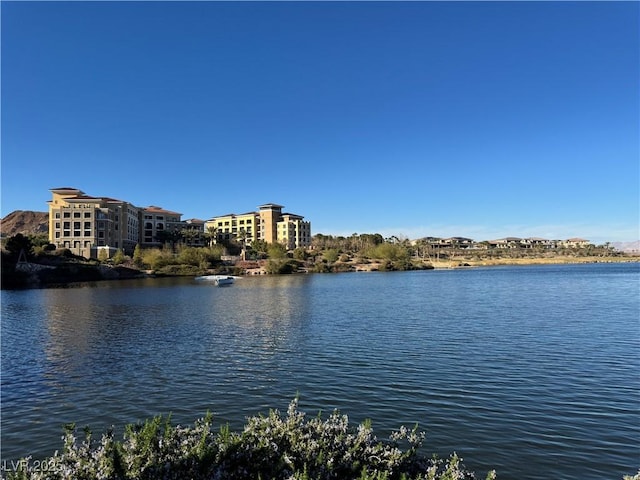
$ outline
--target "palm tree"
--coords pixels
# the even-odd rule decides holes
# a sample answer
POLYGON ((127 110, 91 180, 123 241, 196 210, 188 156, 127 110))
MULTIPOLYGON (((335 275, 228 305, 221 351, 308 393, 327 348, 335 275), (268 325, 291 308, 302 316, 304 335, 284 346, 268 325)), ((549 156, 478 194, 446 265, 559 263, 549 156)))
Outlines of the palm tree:
POLYGON ((212 247, 214 243, 217 243, 217 234, 218 228, 214 226, 209 226, 204 234, 204 238, 208 241, 209 247, 212 247))
POLYGON ((196 242, 197 240, 200 236, 200 232, 197 230, 193 228, 183 228, 180 233, 183 239, 184 239, 187 246, 193 246, 196 242))
POLYGON ((236 241, 240 242, 241 248, 241 256, 242 260, 246 260, 246 255, 245 246, 248 236, 247 232, 243 229, 242 228, 236 236, 236 241))
POLYGON ((156 233, 156 240, 164 245, 167 243, 170 243, 172 252, 175 252, 175 247, 176 243, 182 238, 181 232, 176 230, 161 230, 156 233))

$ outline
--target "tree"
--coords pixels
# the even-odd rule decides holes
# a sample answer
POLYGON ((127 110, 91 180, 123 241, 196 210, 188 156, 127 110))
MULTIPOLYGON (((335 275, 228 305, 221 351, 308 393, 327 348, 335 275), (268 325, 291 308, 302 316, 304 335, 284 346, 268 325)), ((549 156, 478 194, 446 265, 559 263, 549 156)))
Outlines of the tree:
POLYGON ((185 228, 180 231, 181 237, 185 242, 187 246, 192 246, 197 243, 197 240, 201 237, 201 232, 194 228, 185 228))
POLYGON ((156 240, 164 245, 170 243, 172 252, 174 252, 176 243, 182 238, 181 232, 173 230, 161 230, 156 233, 156 240))
POLYGON ((118 249, 112 258, 114 265, 120 265, 125 262, 126 258, 122 249, 118 249))
POLYGON ((333 263, 337 261, 339 257, 339 250, 335 249, 329 249, 325 251, 324 250, 323 256, 325 260, 329 263, 333 263))
POLYGON ((269 245, 266 241, 262 240, 256 240, 251 243, 251 248, 255 251, 257 256, 260 257, 265 257, 268 253, 269 245))
POLYGON ((242 260, 246 260, 246 253, 245 249, 246 243, 248 236, 247 232, 243 229, 241 229, 238 234, 237 234, 235 239, 241 246, 241 250, 242 260))
POLYGON ((105 262, 109 258, 107 249, 103 248, 102 247, 99 251, 98 256, 98 260, 101 262, 105 262))
POLYGON ((43 233, 39 233, 41 234, 34 234, 28 235, 28 237, 31 241, 34 247, 43 247, 50 244, 49 243, 48 235, 43 233))
POLYGON ((34 247, 32 241, 29 237, 19 233, 14 236, 7 239, 7 241, 5 245, 5 249, 13 256, 17 258, 20 254, 23 250, 27 258, 33 255, 33 251, 34 247))
POLYGON ((243 229, 241 229, 236 236, 236 241, 241 244, 242 248, 244 249, 248 236, 247 232, 243 229))
POLYGON ((279 243, 273 243, 269 244, 267 252, 269 258, 276 259, 283 259, 286 255, 286 250, 285 246, 279 243))
POLYGON ((136 244, 133 255, 133 261, 135 266, 139 267, 139 268, 143 266, 143 258, 141 248, 139 244, 136 244))
POLYGON ((210 247, 217 242, 217 227, 213 226, 209 226, 204 234, 204 238, 207 240, 208 244, 210 247))
POLYGON ((293 258, 301 261, 306 260, 307 256, 307 251, 303 248, 299 247, 294 250, 293 254, 293 258))

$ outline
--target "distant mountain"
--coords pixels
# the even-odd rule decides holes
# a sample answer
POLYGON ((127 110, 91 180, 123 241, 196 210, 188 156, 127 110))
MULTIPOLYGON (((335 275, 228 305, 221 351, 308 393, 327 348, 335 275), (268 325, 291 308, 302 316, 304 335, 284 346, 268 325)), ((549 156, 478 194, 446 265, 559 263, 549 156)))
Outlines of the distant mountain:
POLYGON ((615 250, 623 252, 632 253, 640 253, 640 241, 634 241, 632 242, 612 242, 611 245, 615 250))
POLYGON ((0 233, 2 237, 10 237, 20 233, 24 235, 32 235, 48 233, 48 226, 49 216, 48 212, 24 211, 18 210, 9 214, 0 221, 0 233))

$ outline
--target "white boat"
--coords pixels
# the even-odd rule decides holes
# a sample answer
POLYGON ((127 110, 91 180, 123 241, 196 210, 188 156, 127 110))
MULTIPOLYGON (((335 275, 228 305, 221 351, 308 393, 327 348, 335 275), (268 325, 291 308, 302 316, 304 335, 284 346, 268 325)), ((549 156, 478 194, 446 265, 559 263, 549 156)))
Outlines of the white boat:
POLYGON ((210 281, 214 283, 218 286, 230 285, 233 284, 235 277, 226 275, 207 275, 203 276, 195 277, 195 280, 200 281, 210 281))

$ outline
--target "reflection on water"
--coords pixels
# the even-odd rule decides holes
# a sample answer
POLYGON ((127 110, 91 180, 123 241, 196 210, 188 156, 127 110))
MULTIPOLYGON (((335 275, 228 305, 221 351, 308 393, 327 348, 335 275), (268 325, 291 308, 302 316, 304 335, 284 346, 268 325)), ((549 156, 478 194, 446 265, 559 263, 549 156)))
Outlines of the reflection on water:
POLYGON ((191 422, 211 409, 218 420, 239 428, 245 417, 273 407, 281 409, 299 392, 302 408, 311 413, 339 408, 357 422, 370 416, 381 438, 398 425, 419 422, 427 431, 428 449, 445 455, 454 450, 465 456, 467 465, 480 472, 497 467, 501 478, 617 478, 638 468, 640 428, 638 417, 640 355, 638 351, 638 265, 476 269, 458 271, 251 277, 238 279, 232 287, 221 288, 187 279, 150 279, 102 283, 80 288, 2 292, 2 459, 12 459, 29 454, 40 457, 58 448, 62 423, 90 424, 95 432, 170 411, 175 422, 191 422))

